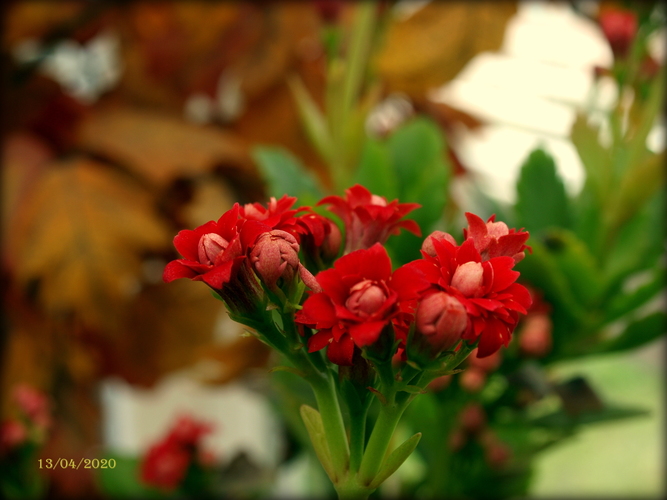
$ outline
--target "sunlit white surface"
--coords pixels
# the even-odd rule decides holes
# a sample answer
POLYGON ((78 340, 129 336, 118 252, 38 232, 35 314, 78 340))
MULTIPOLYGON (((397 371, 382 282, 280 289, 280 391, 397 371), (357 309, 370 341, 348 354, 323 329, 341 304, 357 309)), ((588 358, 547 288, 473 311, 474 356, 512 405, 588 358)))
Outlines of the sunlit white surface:
POLYGON ((143 389, 132 386, 119 379, 110 379, 103 382, 101 391, 105 440, 108 449, 116 453, 139 456, 146 452, 149 446, 164 437, 179 415, 186 414, 215 425, 214 431, 204 439, 204 446, 211 451, 220 462, 229 462, 239 451, 245 451, 252 462, 260 466, 275 467, 284 444, 282 440, 283 432, 266 399, 239 383, 229 383, 222 387, 205 386, 182 372, 167 375, 154 389, 143 389))

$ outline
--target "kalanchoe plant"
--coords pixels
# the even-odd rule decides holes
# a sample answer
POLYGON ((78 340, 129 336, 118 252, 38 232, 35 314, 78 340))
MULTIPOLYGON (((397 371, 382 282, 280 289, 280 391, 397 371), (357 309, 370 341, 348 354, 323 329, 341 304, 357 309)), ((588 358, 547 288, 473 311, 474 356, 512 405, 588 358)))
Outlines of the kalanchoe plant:
POLYGON ((329 196, 319 202, 344 221, 344 235, 331 220, 306 207, 293 211, 294 198, 271 199, 267 208, 259 204, 236 205, 216 221, 178 234, 173 241, 183 257, 166 265, 164 281, 186 278, 205 282, 226 305, 232 318, 250 328, 255 336, 282 354, 288 364, 282 368, 302 377, 312 386, 319 409, 302 405, 301 414, 316 453, 341 498, 366 498, 394 473, 416 447, 421 436, 419 432, 388 454, 395 428, 409 403, 436 378, 452 374, 476 347, 480 358, 488 358, 509 342, 520 315, 525 314, 531 303, 530 293, 516 281, 520 274, 511 268, 523 257, 528 233, 509 229, 504 223, 467 214, 470 226, 464 230, 465 241, 459 246, 451 235, 435 231, 422 243, 422 258, 394 269, 383 243, 402 228, 420 235, 416 222, 403 219, 418 204, 403 204, 372 194, 360 184, 346 190, 345 197, 329 196), (377 419, 366 437, 367 412, 373 403, 379 405, 377 419), (347 411, 348 430, 345 426, 342 409, 347 411), (303 262, 317 272, 314 277, 303 262))

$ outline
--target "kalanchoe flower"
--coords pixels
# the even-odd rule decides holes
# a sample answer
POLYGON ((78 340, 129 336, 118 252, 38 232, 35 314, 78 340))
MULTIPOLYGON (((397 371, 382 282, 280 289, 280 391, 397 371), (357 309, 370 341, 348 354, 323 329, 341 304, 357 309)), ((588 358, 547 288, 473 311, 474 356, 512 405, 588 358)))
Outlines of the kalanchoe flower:
POLYGON ((298 198, 285 195, 278 200, 272 196, 266 207, 259 203, 249 203, 242 206, 239 213, 240 218, 260 222, 271 229, 284 230, 294 235, 298 230, 295 216, 298 212, 307 209, 291 209, 298 198))
POLYGON ((423 260, 415 261, 407 265, 420 270, 434 290, 443 291, 456 298, 467 310, 469 321, 461 338, 471 342, 479 339, 479 356, 484 357, 496 352, 503 344, 507 346, 519 318, 519 313, 525 314, 531 303, 531 298, 525 287, 514 282, 520 274, 512 269, 515 262, 514 258, 509 256, 488 257, 485 261, 477 250, 473 237, 469 237, 462 245, 458 247, 445 240, 432 240, 436 255, 432 256, 423 251, 423 260))
POLYGON ((627 53, 636 35, 638 26, 637 17, 633 11, 619 8, 610 8, 602 11, 599 17, 600 26, 604 34, 610 45, 615 58, 623 58, 627 53))
POLYGON ((479 253, 483 261, 496 257, 505 256, 509 256, 513 258, 516 263, 525 257, 525 249, 531 249, 524 244, 528 239, 529 233, 522 230, 509 229, 507 225, 503 222, 494 222, 495 215, 491 216, 486 223, 477 215, 470 213, 464 213, 469 224, 468 228, 464 230, 464 238, 472 238, 475 248, 479 253))
POLYGON ((466 328, 468 320, 465 308, 456 298, 444 292, 435 292, 423 299, 419 304, 416 311, 416 328, 414 342, 425 344, 420 349, 426 348, 433 357, 440 352, 453 346, 459 341, 463 332, 466 328))
POLYGON ((261 289, 246 261, 250 249, 260 234, 270 231, 272 228, 261 222, 240 217, 241 206, 236 204, 221 216, 218 221, 210 221, 192 230, 181 230, 174 239, 174 245, 183 258, 172 261, 164 268, 163 279, 167 283, 180 278, 186 278, 204 282, 221 295, 231 310, 236 313, 252 311, 261 300, 261 289))
POLYGON ((421 250, 431 257, 436 257, 435 246, 434 248, 433 241, 436 240, 443 240, 447 241, 453 245, 457 244, 454 238, 448 233, 441 231, 434 231, 428 236, 424 240, 421 247, 421 250))
POLYGON ((0 457, 8 454, 20 447, 28 440, 28 432, 24 424, 15 419, 10 419, 3 421, 0 425, 0 457))
POLYGON ((250 261, 257 273, 269 288, 274 288, 280 278, 287 282, 291 282, 294 278, 298 270, 300 263, 298 255, 299 249, 299 245, 295 237, 285 231, 277 230, 272 231, 261 234, 258 238, 250 254, 250 261))
POLYGON ((13 394, 13 398, 24 417, 41 432, 46 430, 51 425, 50 404, 46 395, 42 392, 26 384, 18 384, 14 389, 13 394))
POLYGON ((322 270, 328 268, 333 261, 339 254, 342 241, 342 235, 337 225, 329 219, 319 214, 313 212, 309 212, 302 215, 297 218, 297 223, 299 227, 300 242, 305 264, 311 269, 322 270))
POLYGON ((383 197, 371 194, 365 187, 357 184, 346 190, 344 198, 337 196, 329 196, 322 199, 317 205, 329 205, 329 210, 341 218, 345 224, 346 234, 345 254, 356 250, 369 248, 376 243, 384 244, 390 235, 399 233, 401 227, 419 236, 421 232, 419 227, 414 220, 400 220, 407 214, 421 205, 413 203, 400 203, 396 200, 389 202, 383 197))
POLYGON ((378 339, 383 331, 401 311, 399 304, 401 300, 414 300, 423 282, 419 280, 412 269, 400 268, 392 274, 390 260, 384 248, 379 243, 369 249, 356 251, 342 257, 335 262, 333 268, 321 272, 315 277, 323 290, 319 293, 311 294, 303 305, 303 309, 296 314, 295 322, 320 330, 308 339, 308 351, 313 352, 328 346, 327 355, 332 362, 339 365, 351 365, 355 346, 361 348, 374 344, 378 339))

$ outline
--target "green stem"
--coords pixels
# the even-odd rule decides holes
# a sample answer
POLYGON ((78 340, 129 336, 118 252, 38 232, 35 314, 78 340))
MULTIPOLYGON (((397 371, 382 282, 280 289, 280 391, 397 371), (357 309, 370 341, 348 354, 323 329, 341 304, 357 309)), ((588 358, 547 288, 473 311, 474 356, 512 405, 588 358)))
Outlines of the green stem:
POLYGON ((368 406, 370 405, 365 405, 358 411, 350 414, 350 473, 356 473, 359 469, 364 451, 366 431, 366 425, 368 406))
POLYGON ((329 448, 333 465, 338 477, 342 477, 348 469, 350 454, 347 437, 333 379, 331 376, 325 377, 319 375, 306 377, 312 388, 316 398, 318 409, 322 419, 322 423, 329 448))
POLYGON ((397 425, 405 409, 409 403, 409 399, 401 403, 396 403, 392 396, 392 401, 381 407, 380 413, 374 427, 372 432, 362 460, 358 475, 358 480, 361 485, 370 485, 380 469, 383 462, 394 432, 397 425))

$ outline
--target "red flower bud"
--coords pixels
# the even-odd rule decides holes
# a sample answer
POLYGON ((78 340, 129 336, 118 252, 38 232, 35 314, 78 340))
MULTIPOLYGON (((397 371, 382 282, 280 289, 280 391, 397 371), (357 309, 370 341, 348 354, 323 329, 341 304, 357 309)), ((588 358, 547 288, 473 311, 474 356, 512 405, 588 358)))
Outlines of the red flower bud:
POLYGON ((485 384, 486 380, 486 375, 484 371, 471 367, 461 373, 459 380, 461 386, 466 392, 475 393, 481 391, 485 384))
POLYGON ((364 280, 354 285, 350 290, 350 294, 345 303, 346 307, 353 313, 362 318, 367 318, 378 311, 387 299, 388 291, 384 283, 368 280, 364 280))
POLYGON ((11 419, 3 422, 0 428, 0 456, 5 454, 21 446, 28 439, 28 434, 24 425, 19 420, 11 419))
POLYGON ((452 278, 451 286, 457 289, 466 297, 471 297, 475 295, 481 287, 483 279, 483 268, 480 263, 471 261, 458 266, 452 278))
POLYGON ((545 356, 551 348, 552 338, 551 334, 552 330, 552 322, 548 315, 544 314, 530 314, 523 320, 523 325, 519 332, 519 347, 522 354, 526 356, 539 358, 545 356))
POLYGON ((456 344, 467 325, 468 320, 466 311, 462 304, 454 297, 444 292, 438 292, 430 295, 420 302, 416 312, 416 331, 424 337, 437 353, 456 344))
POLYGON ((436 257, 436 251, 433 242, 434 240, 439 241, 447 241, 456 247, 456 242, 454 238, 448 233, 440 231, 434 231, 428 236, 427 236, 422 244, 421 250, 428 255, 432 257, 436 257))
POLYGON ((257 240, 250 254, 250 261, 259 276, 269 288, 273 288, 277 286, 277 282, 282 277, 287 283, 293 280, 300 264, 298 255, 299 245, 295 237, 289 233, 281 230, 273 230, 268 232, 261 234, 257 240))

